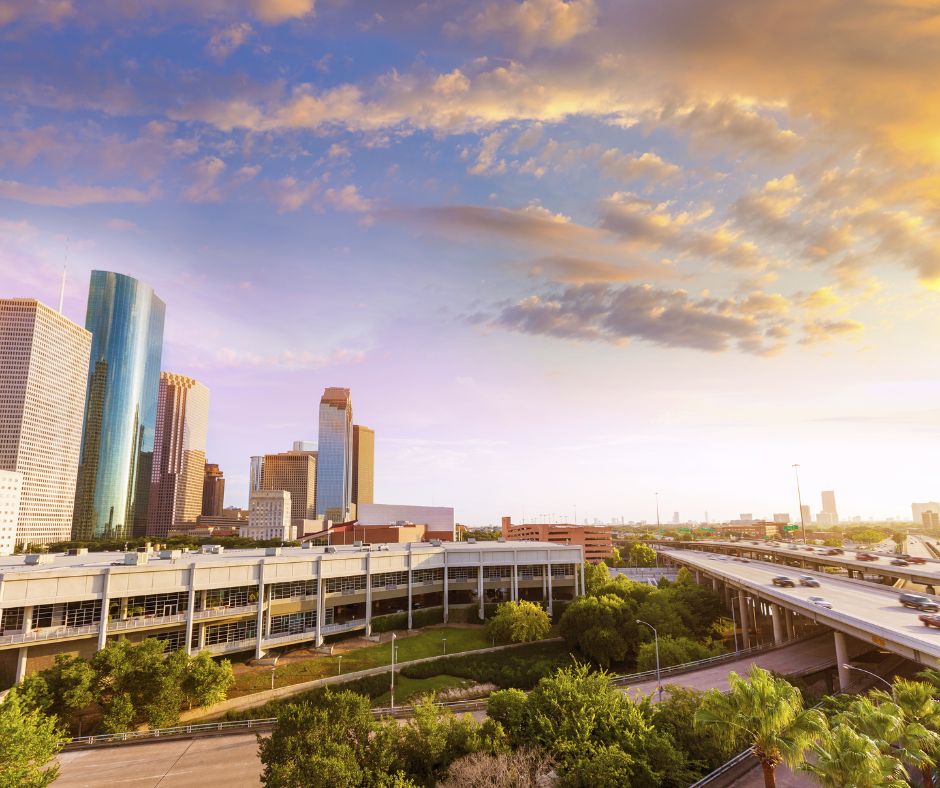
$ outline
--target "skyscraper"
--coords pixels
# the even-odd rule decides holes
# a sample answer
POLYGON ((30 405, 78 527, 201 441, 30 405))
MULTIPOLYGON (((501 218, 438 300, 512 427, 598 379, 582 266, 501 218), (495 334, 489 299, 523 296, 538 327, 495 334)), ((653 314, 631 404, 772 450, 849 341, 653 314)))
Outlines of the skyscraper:
POLYGON ((361 503, 370 504, 374 502, 374 430, 361 425, 353 425, 353 467, 352 490, 352 502, 358 506, 361 503))
POLYGON ((85 327, 92 333, 92 346, 89 366, 81 453, 72 530, 74 539, 87 539, 104 537, 123 538, 146 535, 150 484, 152 471, 165 311, 165 305, 148 285, 125 275, 93 270, 91 277, 85 327))
POLYGON ((316 518, 317 453, 302 451, 291 451, 277 454, 269 454, 264 457, 261 491, 286 491, 290 493, 290 520, 295 523, 300 520, 316 518))
POLYGON ((206 463, 204 473, 201 516, 209 516, 218 517, 222 515, 224 504, 224 490, 225 484, 224 475, 218 464, 212 464, 206 463))
POLYGON ((803 519, 803 524, 808 525, 813 524, 813 519, 811 511, 811 508, 809 504, 803 504, 801 507, 801 515, 803 519))
POLYGON ((15 471, 0 470, 0 556, 13 555, 15 548, 23 482, 23 474, 15 471))
POLYGON ((23 477, 20 493, 20 505, 15 539, 18 544, 42 544, 70 538, 81 441, 89 356, 92 344, 91 333, 34 299, 1 299, 0 304, 0 470, 20 472, 23 477))
POLYGON ((165 537, 176 523, 193 523, 201 513, 206 463, 206 445, 208 426, 209 390, 190 377, 163 371, 160 375, 152 475, 147 524, 147 535, 165 537))
POLYGON ((319 419, 316 506, 316 515, 335 521, 345 521, 349 516, 352 498, 352 408, 349 388, 325 388, 320 404, 319 419))
POLYGON ((836 504, 834 491, 823 491, 821 494, 822 508, 822 512, 831 515, 831 521, 833 525, 839 522, 838 514, 836 504))
POLYGON ((264 460, 264 456, 252 456, 250 460, 249 485, 249 498, 251 493, 262 489, 263 470, 264 460))

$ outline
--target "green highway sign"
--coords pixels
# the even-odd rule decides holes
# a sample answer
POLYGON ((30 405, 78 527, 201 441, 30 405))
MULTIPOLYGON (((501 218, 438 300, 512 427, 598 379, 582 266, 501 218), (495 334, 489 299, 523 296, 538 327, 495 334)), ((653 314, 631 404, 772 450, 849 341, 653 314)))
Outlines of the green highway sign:
POLYGON ((800 526, 793 524, 795 525, 785 525, 783 528, 784 531, 791 531, 798 530, 800 526))

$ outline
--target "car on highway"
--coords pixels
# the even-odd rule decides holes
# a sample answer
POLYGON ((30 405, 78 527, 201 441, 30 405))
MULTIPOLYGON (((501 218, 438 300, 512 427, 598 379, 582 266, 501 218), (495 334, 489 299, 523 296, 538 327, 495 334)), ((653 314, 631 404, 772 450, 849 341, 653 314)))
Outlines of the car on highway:
POLYGON ((899 597, 899 602, 905 607, 911 607, 919 610, 923 612, 940 612, 940 605, 929 597, 924 595, 911 593, 902 593, 899 597))
POLYGON ((772 579, 772 584, 776 586, 787 587, 795 587, 796 584, 792 578, 787 576, 777 576, 772 579))
POLYGON ((914 556, 909 556, 905 559, 914 564, 926 564, 928 560, 922 557, 914 556))
POLYGON ((861 552, 856 554, 855 559, 861 561, 877 561, 879 557, 870 553, 861 552))
POLYGON ((929 627, 933 626, 934 627, 940 628, 940 615, 936 614, 925 614, 918 617, 921 622, 926 626, 929 627))
POLYGON ((799 578, 799 582, 801 586, 810 587, 819 587, 820 585, 819 581, 815 578, 811 576, 807 575, 801 575, 799 578))
POLYGON ((910 562, 901 558, 896 558, 890 562, 891 565, 896 566, 908 566, 910 562))
POLYGON ((832 609, 832 605, 829 601, 822 597, 818 596, 807 596, 807 601, 819 607, 828 609, 832 609))

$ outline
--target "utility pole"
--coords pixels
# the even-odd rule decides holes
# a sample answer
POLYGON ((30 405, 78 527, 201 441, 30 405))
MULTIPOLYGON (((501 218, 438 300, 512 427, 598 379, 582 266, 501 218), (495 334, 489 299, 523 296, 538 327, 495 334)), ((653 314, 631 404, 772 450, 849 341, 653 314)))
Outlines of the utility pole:
POLYGON ((657 529, 659 529, 661 525, 660 522, 660 513, 659 508, 658 497, 659 493, 657 492, 655 493, 656 507, 656 521, 657 529))
POLYGON ((801 529, 804 545, 806 542, 805 521, 801 499, 801 495, 799 479, 799 464, 792 464, 795 471, 796 482, 798 497, 798 502, 800 514, 801 529))

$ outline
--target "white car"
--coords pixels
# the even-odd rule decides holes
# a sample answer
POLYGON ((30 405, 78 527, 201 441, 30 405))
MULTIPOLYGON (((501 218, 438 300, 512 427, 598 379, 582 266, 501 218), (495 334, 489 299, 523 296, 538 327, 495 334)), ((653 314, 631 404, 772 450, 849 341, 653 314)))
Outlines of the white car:
POLYGON ((809 596, 806 600, 817 606, 828 609, 832 609, 832 605, 829 601, 822 597, 818 596, 809 596))

